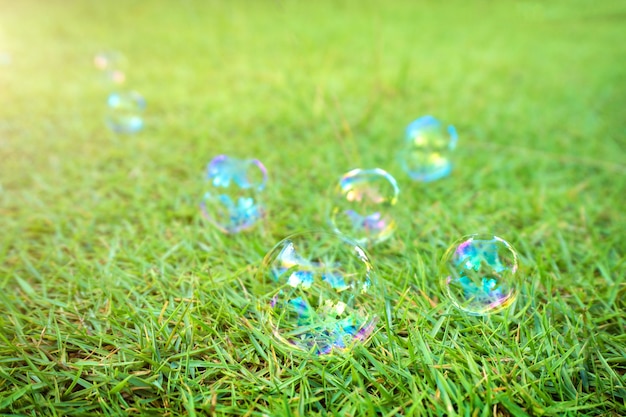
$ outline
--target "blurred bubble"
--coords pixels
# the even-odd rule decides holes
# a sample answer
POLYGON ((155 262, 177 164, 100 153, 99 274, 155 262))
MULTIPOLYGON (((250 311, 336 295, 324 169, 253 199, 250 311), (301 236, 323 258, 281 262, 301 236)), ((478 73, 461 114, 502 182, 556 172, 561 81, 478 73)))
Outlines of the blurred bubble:
POLYGON ((352 238, 360 244, 374 244, 385 240, 391 236, 396 228, 396 222, 392 210, 397 201, 399 189, 395 179, 387 172, 378 168, 373 169, 355 169, 343 175, 339 180, 331 197, 330 221, 335 230, 352 238))
POLYGON ((110 94, 107 100, 107 112, 105 120, 108 127, 115 133, 129 134, 138 132, 142 129, 144 124, 143 120, 143 116, 146 106, 145 99, 138 93, 134 91, 128 91, 124 92, 115 92, 110 94))
POLYGON ((261 288, 260 307, 265 327, 284 346, 322 355, 351 348, 355 343, 362 343, 369 339, 376 327, 380 310, 378 289, 373 267, 366 252, 354 242, 341 235, 327 232, 305 232, 292 235, 279 242, 265 257, 257 278, 258 284, 261 288))
POLYGON ((119 85, 124 83, 126 79, 126 76, 124 72, 117 70, 112 70, 114 71, 109 71, 105 72, 105 80, 103 81, 109 82, 113 84, 119 85))
POLYGON ((94 66, 103 73, 105 83, 122 84, 126 79, 124 70, 127 68, 127 61, 125 56, 119 52, 115 51, 101 51, 94 56, 94 66))
POLYGON ((448 176, 452 169, 451 155, 457 144, 458 136, 455 128, 451 125, 444 127, 443 123, 432 116, 424 116, 409 124, 406 128, 404 146, 399 157, 402 167, 413 180, 426 182, 433 181, 448 176))
POLYGON ((104 71, 118 69, 125 67, 127 63, 127 61, 124 55, 117 51, 99 51, 94 57, 94 66, 99 70, 104 71))
POLYGON ((440 268, 441 280, 443 290, 455 306, 468 314, 477 315, 482 315, 497 311, 509 306, 516 298, 518 287, 518 257, 516 252, 510 244, 497 236, 476 234, 464 237, 455 242, 447 251, 442 260, 440 268))
POLYGON ((223 232, 228 233, 236 233, 253 227, 266 213, 260 202, 260 196, 267 183, 267 171, 264 165, 257 159, 242 160, 224 155, 216 156, 207 166, 207 186, 201 206, 204 216, 223 232))

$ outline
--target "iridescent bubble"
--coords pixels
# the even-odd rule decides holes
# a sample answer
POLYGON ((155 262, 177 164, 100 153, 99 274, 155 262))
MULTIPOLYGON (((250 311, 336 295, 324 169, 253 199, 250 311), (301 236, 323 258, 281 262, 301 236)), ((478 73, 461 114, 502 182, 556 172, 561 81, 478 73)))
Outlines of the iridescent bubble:
POLYGON ((242 160, 224 155, 216 156, 207 166, 207 188, 201 206, 204 216, 225 233, 236 233, 253 227, 265 214, 264 208, 260 202, 260 195, 267 182, 267 171, 264 165, 257 159, 242 160))
POLYGON ((395 179, 387 172, 378 168, 373 169, 355 169, 343 175, 335 187, 331 200, 330 221, 336 231, 344 234, 354 239, 360 244, 373 244, 383 241, 391 236, 396 228, 396 222, 392 210, 397 201, 399 189, 395 179))
POLYGON ((441 282, 443 290, 455 306, 471 315, 482 315, 497 311, 509 306, 516 298, 518 286, 518 278, 516 274, 518 269, 517 253, 509 243, 497 236, 476 234, 461 238, 448 249, 443 258, 440 266, 441 282))
POLYGON ((451 155, 456 146, 458 136, 455 128, 451 124, 446 127, 436 118, 428 115, 411 122, 406 129, 404 146, 400 154, 400 161, 403 168, 413 180, 426 182, 433 181, 448 176, 452 170, 451 155))
POLYGON ((138 93, 133 90, 128 92, 115 92, 109 95, 107 102, 107 114, 105 120, 108 127, 116 133, 135 133, 143 128, 143 114, 146 107, 146 103, 143 97, 138 93))
POLYGON ((115 51, 101 51, 94 56, 94 66, 104 74, 104 81, 116 84, 122 84, 126 79, 124 71, 127 65, 127 60, 122 53, 115 51))
POLYGON ((383 298, 377 283, 372 264, 366 252, 354 242, 342 235, 326 232, 304 232, 292 235, 279 242, 265 257, 257 278, 261 314, 265 328, 285 347, 321 355, 352 348, 355 344, 366 342, 375 330, 380 312, 380 302, 383 298))
POLYGON ((118 85, 125 83, 126 77, 125 73, 119 70, 111 70, 113 71, 108 71, 104 73, 105 78, 104 81, 107 82, 118 85))
POLYGON ((116 51, 107 50, 98 52, 94 57, 94 65, 97 69, 102 71, 120 67, 126 64, 126 58, 120 52, 116 51))

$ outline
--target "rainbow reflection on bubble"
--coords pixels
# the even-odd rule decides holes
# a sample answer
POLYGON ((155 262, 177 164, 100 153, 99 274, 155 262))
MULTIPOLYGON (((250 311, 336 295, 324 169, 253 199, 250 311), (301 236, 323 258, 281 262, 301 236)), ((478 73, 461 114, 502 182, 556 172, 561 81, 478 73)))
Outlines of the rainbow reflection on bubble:
POLYGON ((405 132, 404 146, 399 156, 400 162, 403 168, 412 179, 417 181, 428 182, 437 180, 447 176, 451 173, 452 165, 450 157, 457 144, 458 136, 455 127, 451 125, 444 127, 441 121, 432 116, 428 115, 419 118, 408 125, 405 132))
POLYGON ((455 306, 469 314, 476 315, 482 315, 497 311, 507 307, 515 300, 517 293, 517 274, 518 266, 517 253, 509 243, 499 237, 491 235, 470 235, 460 239, 450 246, 443 258, 440 266, 441 282, 443 290, 455 306))
POLYGON ((310 352, 322 355, 351 348, 356 343, 364 342, 372 335, 378 320, 378 298, 374 289, 376 284, 373 267, 366 253, 355 243, 338 234, 325 232, 304 232, 287 237, 276 245, 265 257, 258 276, 258 282, 261 287, 260 309, 265 327, 283 346, 303 352, 310 352))
POLYGON ((243 160, 223 155, 218 155, 207 165, 207 181, 206 190, 201 205, 202 212, 206 218, 214 224, 217 228, 226 233, 235 233, 252 228, 266 213, 259 201, 259 197, 267 182, 267 171, 265 166, 257 159, 243 160))
POLYGON ((123 84, 126 78, 124 72, 127 65, 127 59, 123 54, 117 51, 99 51, 94 57, 93 62, 96 69, 100 70, 104 76, 103 81, 113 84, 123 84))
POLYGON ((378 168, 373 169, 355 169, 343 175, 335 188, 331 197, 330 221, 335 230, 355 240, 360 244, 374 244, 385 240, 391 236, 396 228, 396 222, 392 210, 397 201, 399 190, 396 180, 387 172, 378 168))
POLYGON ((137 91, 123 91, 121 92, 115 92, 110 94, 107 99, 107 111, 105 119, 106 124, 113 132, 123 134, 131 134, 139 131, 144 127, 143 114, 146 108, 146 101, 137 91))

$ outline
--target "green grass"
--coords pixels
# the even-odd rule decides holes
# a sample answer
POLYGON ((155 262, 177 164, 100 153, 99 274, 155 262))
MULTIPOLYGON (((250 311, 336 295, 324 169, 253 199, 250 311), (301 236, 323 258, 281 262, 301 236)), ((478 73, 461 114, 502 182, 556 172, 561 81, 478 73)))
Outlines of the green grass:
POLYGON ((624 38, 626 8, 620 1, 380 2, 334 1, 297 2, 243 1, 0 1, 0 49, 10 51, 13 63, 0 69, 0 413, 12 415, 79 416, 107 415, 374 416, 420 415, 505 416, 626 415, 626 118, 626 44, 624 38), (368 346, 327 359, 285 355, 256 322, 251 284, 263 256, 281 237, 301 229, 325 227, 326 192, 337 176, 353 167, 384 167, 398 178, 402 190, 397 214, 401 227, 390 241, 369 251, 389 294, 391 328, 383 324, 368 346), (519 249, 522 263, 521 296, 509 311, 483 318, 465 316, 446 303, 437 285, 437 264, 446 247, 460 235, 487 231, 504 237, 519 249), (203 222, 197 208, 205 163, 219 153, 259 157, 270 169, 271 185, 265 196, 271 215, 252 233, 226 237, 203 222), (410 183, 394 159, 406 123, 425 113, 453 122, 461 135, 452 177, 432 184, 410 183), (96 50, 118 49, 129 57, 128 86, 141 91, 148 101, 145 130, 136 136, 114 136, 102 124, 106 91, 90 63, 96 50))

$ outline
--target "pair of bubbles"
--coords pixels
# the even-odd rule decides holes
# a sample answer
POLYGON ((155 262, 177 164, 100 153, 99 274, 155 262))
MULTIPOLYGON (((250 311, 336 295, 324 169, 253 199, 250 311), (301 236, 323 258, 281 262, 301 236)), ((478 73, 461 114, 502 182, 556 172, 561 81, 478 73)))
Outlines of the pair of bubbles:
POLYGON ((101 51, 94 56, 94 66, 101 72, 103 83, 108 87, 113 88, 113 91, 107 96, 105 122, 108 128, 115 133, 128 134, 139 132, 144 126, 143 114, 146 108, 146 102, 142 95, 136 91, 130 90, 126 90, 121 87, 126 82, 126 69, 128 65, 127 60, 124 55, 116 51, 101 51))
MULTIPOLYGON (((368 253, 354 241, 343 235, 332 232, 302 232, 283 239, 266 255, 251 289, 258 299, 257 309, 265 331, 273 336, 287 350, 324 355, 349 349, 360 343, 366 343, 375 332, 385 313, 385 281, 379 277, 368 253)), ((518 294, 516 286, 518 265, 516 252, 510 244, 495 235, 469 235, 454 242, 441 258, 438 279, 442 291, 454 306, 469 315, 481 316, 500 311, 512 304, 518 294)))
MULTIPOLYGON (((303 352, 312 352, 321 355, 348 349, 358 343, 365 343, 375 331, 384 308, 385 283, 378 278, 370 257, 362 246, 382 242, 392 235, 397 225, 393 215, 393 207, 398 200, 399 188, 394 178, 383 169, 358 170, 348 172, 340 178, 332 194, 329 218, 334 232, 302 232, 283 239, 266 255, 254 283, 254 293, 259 300, 258 311, 266 331, 274 336, 283 346, 303 352)), ((471 235, 458 240, 445 253, 440 263, 438 280, 444 293, 454 306, 471 315, 483 315, 498 311, 510 305, 516 298, 517 254, 510 244, 497 236, 471 235)), ((267 170, 258 159, 242 160, 220 155, 208 165, 207 174, 208 186, 201 205, 205 217, 225 233, 235 233, 252 228, 266 215, 261 196, 268 182, 267 170)), ((445 129, 441 123, 429 115, 409 125, 403 154, 401 160, 411 178, 423 181, 432 181, 448 175, 451 169, 449 155, 456 143, 456 133, 451 126, 445 129)))
MULTIPOLYGON (((352 237, 360 244, 372 245, 388 239, 398 226, 393 212, 400 193, 396 179, 389 173, 379 168, 373 169, 355 169, 343 175, 335 188, 330 211, 330 221, 336 231, 352 237)), ((399 155, 400 164, 410 178, 416 181, 431 182, 448 176, 452 169, 451 155, 456 147, 458 136, 455 128, 451 125, 446 126, 433 116, 423 116, 408 125, 405 132, 404 145, 399 155)))

